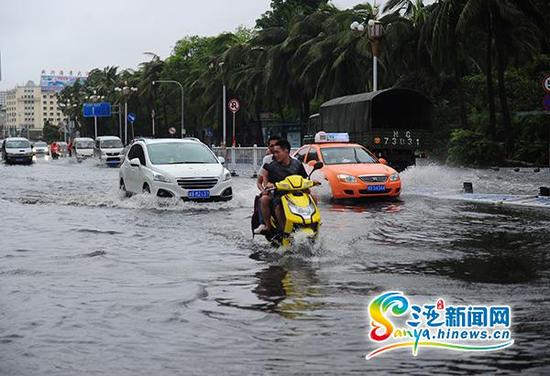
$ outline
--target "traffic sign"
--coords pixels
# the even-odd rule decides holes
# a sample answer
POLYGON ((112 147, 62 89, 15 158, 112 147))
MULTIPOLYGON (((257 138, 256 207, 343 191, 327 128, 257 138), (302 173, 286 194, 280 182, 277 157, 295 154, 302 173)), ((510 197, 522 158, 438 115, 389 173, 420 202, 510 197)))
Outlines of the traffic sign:
POLYGON ((233 98, 229 100, 228 104, 229 110, 233 113, 235 113, 239 111, 240 109, 240 105, 239 101, 235 98, 233 98))
POLYGON ((176 133, 176 129, 174 127, 170 127, 168 130, 171 135, 174 135, 176 133))
POLYGON ((543 99, 543 104, 545 111, 550 112, 550 94, 546 94, 543 99))
POLYGON ((111 117, 111 104, 107 102, 101 102, 99 103, 83 103, 83 117, 111 117))
POLYGON ((545 90, 549 95, 550 93, 550 75, 547 75, 544 79, 542 83, 544 91, 545 90))
POLYGON ((136 118, 136 114, 134 113, 128 113, 127 118, 129 122, 133 124, 135 122, 136 118))

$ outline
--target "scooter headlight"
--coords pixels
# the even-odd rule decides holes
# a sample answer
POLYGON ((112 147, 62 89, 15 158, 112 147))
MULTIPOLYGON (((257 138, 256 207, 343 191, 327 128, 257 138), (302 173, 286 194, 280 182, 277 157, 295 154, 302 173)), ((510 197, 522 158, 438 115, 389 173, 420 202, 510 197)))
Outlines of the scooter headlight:
POLYGON ((289 209, 293 214, 301 216, 305 218, 309 218, 313 215, 315 211, 315 208, 312 203, 305 207, 301 207, 296 205, 289 201, 288 202, 287 200, 289 209))

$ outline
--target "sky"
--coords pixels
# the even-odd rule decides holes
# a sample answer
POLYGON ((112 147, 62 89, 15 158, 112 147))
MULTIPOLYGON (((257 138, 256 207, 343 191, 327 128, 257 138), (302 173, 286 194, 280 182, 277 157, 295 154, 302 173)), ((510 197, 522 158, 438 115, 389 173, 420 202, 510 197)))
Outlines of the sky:
MULTIPOLYGON (((85 0, 0 0, 0 49, 2 61, 2 78, 0 90, 7 90, 32 80, 38 83, 41 71, 86 72, 94 68, 114 65, 123 68, 136 68, 139 63, 149 59, 143 52, 152 52, 164 58, 169 55, 176 41, 188 35, 215 35, 225 31, 233 31, 240 25, 253 27, 256 19, 269 8, 270 0, 85 0)), ((352 0, 332 0, 340 8, 348 8, 366 1, 352 0)))

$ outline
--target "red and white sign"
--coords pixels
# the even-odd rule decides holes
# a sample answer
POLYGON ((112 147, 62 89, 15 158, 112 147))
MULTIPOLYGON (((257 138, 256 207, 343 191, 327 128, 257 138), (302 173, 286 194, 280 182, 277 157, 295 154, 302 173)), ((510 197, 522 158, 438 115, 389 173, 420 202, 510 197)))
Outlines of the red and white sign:
POLYGON ((549 94, 550 94, 550 75, 548 76, 546 76, 542 82, 543 89, 549 94))
POLYGON ((171 135, 174 135, 176 133, 176 129, 174 127, 170 127, 168 130, 171 135))
POLYGON ((239 101, 235 98, 231 99, 230 99, 228 103, 229 110, 233 113, 235 113, 239 111, 240 109, 240 105, 239 101))

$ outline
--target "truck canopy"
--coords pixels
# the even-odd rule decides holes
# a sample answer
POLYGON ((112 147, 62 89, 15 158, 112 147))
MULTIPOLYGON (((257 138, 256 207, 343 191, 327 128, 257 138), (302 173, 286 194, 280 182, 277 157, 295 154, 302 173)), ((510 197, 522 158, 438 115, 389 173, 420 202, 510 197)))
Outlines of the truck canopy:
POLYGON ((428 130, 432 128, 431 119, 432 105, 429 99, 418 91, 402 88, 392 88, 383 90, 341 97, 330 100, 322 104, 320 108, 323 130, 330 132, 346 132, 357 135, 378 128, 389 129, 428 130))

